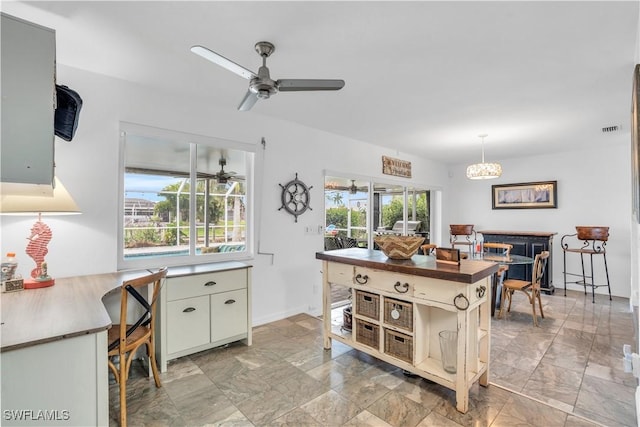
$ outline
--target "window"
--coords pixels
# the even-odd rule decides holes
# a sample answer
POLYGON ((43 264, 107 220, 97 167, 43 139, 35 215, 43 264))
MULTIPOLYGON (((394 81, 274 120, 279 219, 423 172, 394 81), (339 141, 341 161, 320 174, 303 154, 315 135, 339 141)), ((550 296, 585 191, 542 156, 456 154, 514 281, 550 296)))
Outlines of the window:
POLYGON ((253 146, 218 139, 161 130, 122 123, 122 170, 119 268, 199 263, 250 257, 251 203, 251 187, 254 164, 253 146))
POLYGON ((390 233, 395 234, 413 234, 425 237, 425 241, 429 241, 431 226, 431 189, 408 187, 402 184, 379 183, 363 179, 353 179, 331 174, 325 176, 325 250, 349 246, 370 247, 374 235, 390 233))

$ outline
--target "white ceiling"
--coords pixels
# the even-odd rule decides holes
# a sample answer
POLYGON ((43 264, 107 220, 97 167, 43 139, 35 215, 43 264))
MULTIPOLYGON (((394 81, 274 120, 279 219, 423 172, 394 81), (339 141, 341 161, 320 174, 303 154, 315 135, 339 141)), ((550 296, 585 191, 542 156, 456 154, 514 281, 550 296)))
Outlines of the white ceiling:
POLYGON ((608 144, 621 135, 602 134, 601 127, 621 124, 623 133, 629 134, 631 79, 637 48, 639 1, 436 2, 432 1, 390 2, 237 2, 103 2, 83 1, 61 2, 2 2, 2 11, 56 29, 58 63, 124 79, 163 90, 190 94, 234 111, 247 90, 248 81, 191 53, 189 47, 201 44, 256 72, 261 62, 253 46, 260 39, 274 43, 277 51, 267 60, 273 78, 344 78, 346 85, 340 92, 282 92, 265 101, 259 101, 250 112, 235 112, 270 116, 375 144, 453 164, 480 160, 480 134, 486 133, 485 145, 487 161, 608 144))

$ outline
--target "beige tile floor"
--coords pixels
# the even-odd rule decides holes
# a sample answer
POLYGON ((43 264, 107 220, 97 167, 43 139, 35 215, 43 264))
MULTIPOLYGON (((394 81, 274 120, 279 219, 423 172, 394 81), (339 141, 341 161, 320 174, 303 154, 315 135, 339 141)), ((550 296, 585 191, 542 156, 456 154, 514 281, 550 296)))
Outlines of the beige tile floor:
MULTIPOLYGON (((512 311, 506 319, 492 319, 491 384, 487 389, 474 384, 470 392, 470 410, 464 415, 455 410, 455 396, 452 391, 419 378, 405 376, 399 369, 335 341, 330 352, 322 349, 321 319, 302 314, 254 328, 253 346, 234 344, 174 360, 162 376, 163 388, 156 389, 152 380, 144 376, 145 369, 139 363, 128 382, 128 416, 130 426, 407 426, 494 426, 636 426, 634 396, 636 380, 622 369, 622 345, 634 343, 634 326, 627 299, 598 296, 594 304, 580 292, 570 292, 566 298, 559 293, 553 296, 543 295, 544 318, 537 329, 533 327, 529 306, 523 294, 516 294, 512 311)), ((110 387, 110 425, 118 425, 118 390, 115 384, 110 387)))

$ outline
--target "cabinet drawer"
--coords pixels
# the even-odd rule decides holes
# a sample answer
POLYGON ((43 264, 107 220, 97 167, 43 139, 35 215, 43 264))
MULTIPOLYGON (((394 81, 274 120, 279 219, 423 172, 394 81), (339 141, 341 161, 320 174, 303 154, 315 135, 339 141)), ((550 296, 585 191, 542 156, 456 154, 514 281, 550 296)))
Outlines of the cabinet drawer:
POLYGON ((352 265, 337 263, 328 263, 328 270, 327 274, 328 282, 335 284, 339 284, 349 286, 353 284, 354 271, 354 267, 352 265))
POLYGON ((247 288, 247 269, 239 269, 233 270, 171 278, 167 280, 167 297, 168 301, 229 291, 234 290, 247 288))
POLYGON ((412 296, 414 292, 414 285, 417 277, 408 275, 385 271, 356 267, 354 277, 354 283, 377 290, 383 291, 400 296, 412 296))
POLYGON ((237 290, 228 292, 211 295, 211 342, 215 342, 221 340, 241 334, 246 334, 248 330, 247 319, 247 290, 237 290))
POLYGON ((209 300, 209 296, 197 297, 168 302, 167 307, 167 349, 168 353, 173 353, 209 343, 210 335, 209 300))
MULTIPOLYGON (((469 304, 473 304, 477 301, 486 298, 488 294, 490 285, 488 279, 484 279, 479 281, 474 284, 469 284, 459 283, 430 278, 423 278, 415 283, 414 297, 416 298, 438 302, 451 305, 454 305, 454 299, 461 294, 469 301, 469 304), (475 290, 483 285, 485 290, 480 293, 475 290)), ((464 299, 460 298, 458 302, 459 306, 465 304, 464 299)))

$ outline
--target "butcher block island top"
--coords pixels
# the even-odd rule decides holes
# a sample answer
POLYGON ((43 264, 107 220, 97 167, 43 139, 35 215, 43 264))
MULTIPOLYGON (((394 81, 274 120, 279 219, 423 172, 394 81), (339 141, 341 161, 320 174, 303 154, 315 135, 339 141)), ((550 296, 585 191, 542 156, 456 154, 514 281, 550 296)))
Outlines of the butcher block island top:
POLYGON ((320 252, 316 252, 316 258, 321 260, 347 264, 412 275, 463 283, 472 284, 496 272, 499 266, 495 263, 478 260, 462 260, 459 266, 444 264, 437 264, 434 256, 415 255, 409 260, 396 260, 388 258, 382 251, 358 248, 344 249, 320 252))

